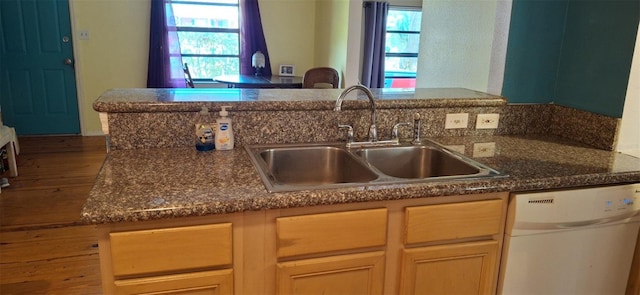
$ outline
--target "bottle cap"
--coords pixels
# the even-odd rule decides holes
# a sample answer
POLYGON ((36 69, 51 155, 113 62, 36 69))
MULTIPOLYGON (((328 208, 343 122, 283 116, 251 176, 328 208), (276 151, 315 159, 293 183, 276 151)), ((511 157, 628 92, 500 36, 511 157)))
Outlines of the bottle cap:
POLYGON ((221 109, 220 114, 219 112, 220 116, 224 117, 228 116, 228 112, 227 112, 226 108, 231 108, 231 106, 222 106, 221 109))

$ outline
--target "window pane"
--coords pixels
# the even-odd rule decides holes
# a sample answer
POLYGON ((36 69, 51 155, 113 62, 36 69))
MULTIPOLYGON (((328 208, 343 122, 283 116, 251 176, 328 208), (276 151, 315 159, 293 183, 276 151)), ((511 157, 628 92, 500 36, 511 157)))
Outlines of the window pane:
POLYGON ((387 30, 413 31, 421 31, 421 11, 417 10, 398 10, 390 9, 387 16, 387 30))
POLYGON ((385 57, 385 77, 415 77, 417 69, 417 57, 385 57))
POLYGON ((217 76, 224 75, 235 75, 239 74, 239 58, 208 57, 183 57, 182 61, 188 64, 191 75, 193 79, 211 79, 217 76))
POLYGON ((239 55, 239 37, 237 33, 225 33, 203 32, 191 32, 179 31, 178 36, 180 43, 180 49, 182 54, 206 54, 229 55, 239 55))
POLYGON ((181 27, 221 28, 231 28, 235 29, 239 28, 238 6, 222 6, 208 5, 186 4, 173 4, 173 10, 176 21, 176 26, 181 27))
POLYGON ((386 33, 386 41, 385 52, 390 53, 418 53, 419 49, 420 35, 418 34, 396 33, 386 33))
POLYGON ((194 2, 205 3, 224 4, 238 4, 238 0, 172 0, 173 3, 186 2, 194 2))

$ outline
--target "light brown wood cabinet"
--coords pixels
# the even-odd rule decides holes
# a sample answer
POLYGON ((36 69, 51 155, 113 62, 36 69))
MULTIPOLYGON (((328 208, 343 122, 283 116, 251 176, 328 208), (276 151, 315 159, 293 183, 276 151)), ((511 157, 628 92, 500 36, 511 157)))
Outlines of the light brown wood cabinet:
POLYGON ((405 247, 402 252, 402 266, 400 284, 400 294, 494 294, 496 289, 496 272, 500 246, 499 237, 503 229, 503 200, 478 201, 406 208, 405 247), (440 243, 435 245, 414 247, 411 244, 440 243))
POLYGON ((498 264, 502 243, 508 193, 485 194, 359 203, 249 212, 178 219, 99 225, 98 229, 103 288, 105 294, 377 294, 495 294, 498 264))
POLYGON ((491 294, 495 284, 493 280, 498 248, 498 241, 483 241, 407 249, 403 251, 403 263, 400 294, 491 294))
POLYGON ((277 263, 277 271, 276 294, 382 294, 384 281, 385 252, 381 251, 386 244, 387 222, 387 209, 358 210, 341 212, 285 217, 276 218, 277 241, 276 254, 279 259, 292 256, 309 255, 320 255, 320 258, 300 259, 277 263), (357 252, 357 254, 334 255, 330 253, 340 251, 357 252), (374 251, 361 249, 379 249, 374 251))
POLYGON ((138 229, 123 231, 102 231, 99 241, 103 289, 105 294, 233 294, 234 283, 232 223, 223 223, 147 229, 138 229))
POLYGON ((120 280, 115 281, 115 294, 169 294, 212 295, 233 294, 233 269, 225 269, 223 270, 199 272, 173 275, 157 276, 134 279, 120 280))
POLYGON ((357 254, 338 255, 320 258, 299 260, 277 263, 277 289, 276 294, 374 294, 383 294, 385 251, 376 251, 357 254))

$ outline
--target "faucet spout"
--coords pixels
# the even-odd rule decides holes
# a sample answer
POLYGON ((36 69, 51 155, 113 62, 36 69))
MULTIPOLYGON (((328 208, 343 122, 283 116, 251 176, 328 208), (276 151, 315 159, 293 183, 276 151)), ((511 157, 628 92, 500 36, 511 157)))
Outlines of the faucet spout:
POLYGON ((351 92, 355 90, 360 90, 366 94, 370 103, 371 117, 371 124, 369 130, 369 141, 374 142, 378 141, 377 133, 376 120, 376 108, 373 94, 369 88, 360 84, 356 84, 358 85, 353 85, 347 88, 341 93, 336 102, 334 109, 334 111, 341 111, 342 104, 346 96, 351 92))

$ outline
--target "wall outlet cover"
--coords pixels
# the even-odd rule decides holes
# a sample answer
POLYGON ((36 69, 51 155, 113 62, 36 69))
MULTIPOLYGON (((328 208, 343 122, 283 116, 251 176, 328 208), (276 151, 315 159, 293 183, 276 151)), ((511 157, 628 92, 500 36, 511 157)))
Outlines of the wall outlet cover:
POLYGON ((88 40, 90 39, 90 35, 88 30, 82 29, 80 30, 78 30, 79 38, 79 40, 88 40))
POLYGON ((457 113, 453 114, 447 114, 446 117, 445 125, 445 129, 467 128, 469 114, 467 113, 457 113))
POLYGON ((475 158, 488 157, 493 157, 495 154, 496 146, 495 142, 488 142, 484 143, 474 143, 473 148, 473 157, 475 158))
POLYGON ((499 118, 499 114, 495 113, 491 113, 493 114, 479 114, 477 115, 476 124, 476 129, 494 129, 498 128, 499 118))

